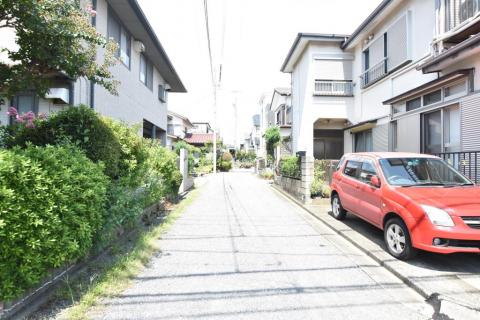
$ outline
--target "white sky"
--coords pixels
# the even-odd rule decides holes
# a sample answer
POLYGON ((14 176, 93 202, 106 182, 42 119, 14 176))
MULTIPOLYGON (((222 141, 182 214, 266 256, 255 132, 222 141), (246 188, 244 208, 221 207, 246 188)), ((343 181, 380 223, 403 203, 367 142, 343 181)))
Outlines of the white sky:
MULTIPOLYGON (((369 15, 381 0, 208 0, 210 34, 214 67, 217 80, 220 63, 222 67, 222 78, 217 106, 217 125, 226 143, 235 143, 235 130, 237 130, 237 140, 242 139, 252 126, 252 116, 260 110, 259 101, 264 93, 269 100, 274 87, 290 87, 290 76, 279 71, 298 32, 349 34, 369 15), (237 125, 233 105, 236 101, 237 109, 237 125)), ((187 89, 188 93, 169 95, 169 109, 187 116, 192 121, 208 121, 213 124, 213 98, 204 14, 203 0, 138 0, 166 51, 176 70, 187 89)))

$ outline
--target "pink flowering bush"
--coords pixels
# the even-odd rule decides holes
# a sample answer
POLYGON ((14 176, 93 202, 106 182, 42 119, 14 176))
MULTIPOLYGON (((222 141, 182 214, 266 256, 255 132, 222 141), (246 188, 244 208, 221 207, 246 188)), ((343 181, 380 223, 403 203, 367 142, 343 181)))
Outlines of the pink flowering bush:
POLYGON ((46 115, 42 113, 41 113, 37 116, 31 111, 21 114, 19 114, 16 108, 12 106, 8 109, 7 114, 8 115, 14 118, 17 123, 22 124, 26 127, 29 128, 35 128, 35 121, 38 120, 42 120, 46 119, 46 115))

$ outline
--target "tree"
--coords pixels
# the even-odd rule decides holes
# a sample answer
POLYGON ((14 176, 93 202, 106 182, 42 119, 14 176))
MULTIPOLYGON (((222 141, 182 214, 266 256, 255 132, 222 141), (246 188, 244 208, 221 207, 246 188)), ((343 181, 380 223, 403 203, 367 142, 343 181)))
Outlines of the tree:
POLYGON ((0 62, 0 91, 10 97, 19 91, 30 90, 35 90, 39 96, 45 96, 51 84, 51 78, 61 72, 73 79, 84 77, 106 88, 110 93, 115 94, 117 83, 108 69, 117 62, 115 55, 117 44, 101 35, 90 22, 92 18, 96 13, 90 4, 82 9, 78 0, 0 0, 0 29, 11 29, 15 34, 15 40, 18 48, 2 48, 1 51, 7 55, 11 63, 0 62), (96 63, 97 51, 99 47, 104 49, 104 57, 101 65, 96 63))
POLYGON ((275 126, 270 126, 265 132, 265 136, 264 134, 266 144, 267 154, 272 157, 274 157, 274 151, 276 147, 280 141, 281 140, 280 131, 279 127, 275 126))

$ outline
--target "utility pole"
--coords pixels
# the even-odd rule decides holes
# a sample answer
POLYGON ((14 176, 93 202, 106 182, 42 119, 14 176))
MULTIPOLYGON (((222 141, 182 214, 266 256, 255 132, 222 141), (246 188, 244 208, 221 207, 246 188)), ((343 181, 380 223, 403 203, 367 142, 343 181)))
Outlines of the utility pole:
POLYGON ((207 40, 209 57, 211 77, 213 92, 213 118, 214 116, 213 123, 213 173, 216 173, 217 148, 216 121, 217 97, 217 87, 215 79, 215 75, 213 65, 212 52, 211 48, 210 33, 209 27, 208 10, 208 0, 204 0, 204 9, 207 40))

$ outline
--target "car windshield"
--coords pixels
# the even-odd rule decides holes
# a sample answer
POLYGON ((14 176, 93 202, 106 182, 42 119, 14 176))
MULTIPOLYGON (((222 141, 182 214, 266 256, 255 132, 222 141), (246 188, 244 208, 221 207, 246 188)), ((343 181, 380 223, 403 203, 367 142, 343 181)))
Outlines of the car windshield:
POLYGON ((445 186, 446 185, 471 185, 472 183, 466 178, 448 165, 442 160, 434 158, 390 158, 388 159, 381 159, 380 164, 383 172, 389 184, 401 186, 439 185, 445 186))

